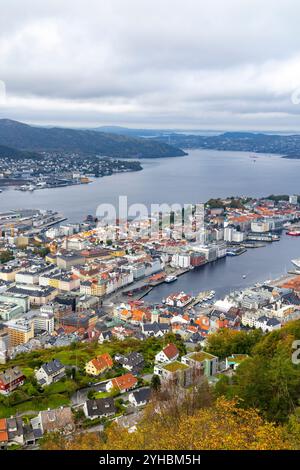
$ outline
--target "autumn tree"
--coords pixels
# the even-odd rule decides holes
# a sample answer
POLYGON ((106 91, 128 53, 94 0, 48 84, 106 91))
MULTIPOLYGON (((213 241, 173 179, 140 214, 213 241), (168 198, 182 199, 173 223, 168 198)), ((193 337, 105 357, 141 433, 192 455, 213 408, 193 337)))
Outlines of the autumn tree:
POLYGON ((259 341, 262 336, 262 332, 259 330, 252 330, 248 332, 244 331, 240 331, 234 330, 227 328, 223 328, 217 332, 212 334, 208 336, 206 350, 210 353, 217 356, 221 359, 225 358, 233 354, 251 354, 254 347, 259 341))
POLYGON ((46 449, 65 449, 69 450, 82 449, 113 450, 155 450, 159 449, 166 450, 268 450, 291 449, 296 448, 296 444, 289 441, 285 428, 263 420, 256 410, 252 409, 247 410, 240 408, 235 400, 229 401, 221 398, 212 406, 199 409, 192 415, 182 414, 178 420, 176 426, 172 426, 163 411, 158 412, 151 406, 147 409, 144 418, 138 426, 137 431, 131 433, 115 424, 109 427, 105 435, 87 434, 79 435, 72 439, 58 439, 57 435, 44 439, 42 447, 46 449))
POLYGON ((300 336, 300 322, 298 321, 287 325, 280 330, 274 331, 262 337, 252 348, 252 356, 243 361, 238 367, 231 381, 222 377, 215 390, 218 396, 222 395, 228 398, 236 396, 240 399, 241 406, 245 408, 257 408, 266 419, 279 422, 284 422, 288 420, 290 415, 297 408, 300 395, 300 366, 292 363, 293 341, 300 336))

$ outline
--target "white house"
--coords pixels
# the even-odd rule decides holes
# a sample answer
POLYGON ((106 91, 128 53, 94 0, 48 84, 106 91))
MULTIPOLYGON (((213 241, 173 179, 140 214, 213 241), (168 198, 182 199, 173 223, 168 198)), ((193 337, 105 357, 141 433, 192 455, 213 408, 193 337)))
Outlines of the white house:
POLYGON ((155 362, 158 363, 167 363, 173 361, 174 361, 178 358, 179 354, 179 352, 176 346, 172 343, 170 343, 162 350, 158 353, 156 354, 155 358, 155 362))
POLYGON ((35 372, 35 376, 40 385, 45 386, 50 385, 55 382, 65 377, 65 367, 57 358, 47 363, 45 363, 35 372))

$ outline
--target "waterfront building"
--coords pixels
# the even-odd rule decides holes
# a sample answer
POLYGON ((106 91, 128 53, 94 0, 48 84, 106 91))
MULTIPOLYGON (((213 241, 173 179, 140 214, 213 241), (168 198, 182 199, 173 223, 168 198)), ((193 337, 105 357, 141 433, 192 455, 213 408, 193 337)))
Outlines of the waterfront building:
POLYGON ((183 253, 177 253, 173 255, 171 261, 171 265, 175 267, 180 268, 186 269, 190 267, 191 263, 191 258, 189 254, 183 253))

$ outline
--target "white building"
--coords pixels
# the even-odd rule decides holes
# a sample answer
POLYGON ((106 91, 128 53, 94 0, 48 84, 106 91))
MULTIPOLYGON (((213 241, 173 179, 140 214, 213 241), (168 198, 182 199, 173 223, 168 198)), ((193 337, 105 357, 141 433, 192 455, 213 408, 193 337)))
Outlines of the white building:
POLYGON ((254 221, 252 222, 251 223, 251 231, 257 233, 265 233, 270 231, 270 225, 268 222, 264 221, 254 221))
POLYGON ((190 256, 189 254, 181 253, 177 253, 172 256, 171 263, 172 266, 180 268, 189 268, 190 266, 190 256))
POLYGON ((230 242, 234 242, 239 243, 243 241, 245 237, 245 234, 242 232, 237 230, 233 227, 232 227, 229 226, 224 229, 224 241, 230 242))
POLYGON ((289 198, 289 203, 292 204, 296 205, 298 202, 298 196, 296 195, 290 195, 289 198))
POLYGON ((37 331, 39 330, 46 331, 51 335, 54 331, 54 314, 50 313, 41 312, 35 316, 34 319, 34 330, 37 331))

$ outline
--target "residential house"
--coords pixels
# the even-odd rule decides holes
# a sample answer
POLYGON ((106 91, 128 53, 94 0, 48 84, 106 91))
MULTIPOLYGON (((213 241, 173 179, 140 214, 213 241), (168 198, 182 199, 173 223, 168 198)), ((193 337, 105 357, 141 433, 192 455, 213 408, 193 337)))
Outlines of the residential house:
POLYGON ((37 417, 31 419, 31 425, 34 430, 40 430, 42 434, 49 433, 59 432, 65 435, 69 434, 75 431, 75 424, 72 411, 70 407, 60 407, 62 408, 53 409, 45 411, 40 411, 37 417))
POLYGON ((113 336, 111 331, 109 330, 105 330, 107 331, 102 331, 100 332, 98 340, 99 344, 103 344, 106 340, 107 342, 111 341, 111 340, 113 336))
POLYGON ((92 419, 108 417, 112 416, 116 414, 116 409, 113 398, 107 397, 108 398, 103 398, 91 400, 87 400, 83 406, 83 410, 86 417, 92 419))
POLYGON ((170 325, 168 324, 155 322, 150 324, 146 323, 142 325, 142 331, 144 335, 148 337, 151 336, 157 337, 161 337, 169 331, 170 331, 170 325))
POLYGON ((143 369, 145 364, 144 360, 143 355, 135 351, 133 352, 132 352, 126 356, 122 355, 116 355, 114 359, 114 360, 120 364, 126 369, 133 373, 135 375, 137 375, 143 369))
POLYGON ((85 369, 86 373, 89 375, 97 376, 109 369, 113 368, 113 361, 111 357, 108 353, 104 353, 104 354, 98 356, 90 361, 86 364, 85 369))
POLYGON ((23 423, 22 418, 18 417, 12 417, 7 419, 7 426, 8 438, 10 443, 15 444, 23 445, 24 443, 24 434, 23 423))
POLYGON ((261 316, 257 319, 256 320, 254 324, 255 328, 259 328, 264 332, 269 332, 274 330, 275 329, 280 329, 281 327, 281 323, 278 319, 274 318, 270 318, 264 315, 262 316, 261 316))
POLYGON ((170 306, 183 308, 184 307, 189 304, 192 300, 192 297, 189 295, 183 292, 179 292, 181 293, 172 294, 166 298, 165 303, 170 306))
POLYGON ((169 343, 166 347, 163 348, 160 352, 156 354, 155 358, 155 362, 158 363, 167 363, 173 361, 174 361, 178 358, 179 354, 179 352, 177 348, 173 343, 169 343))
POLYGON ((18 387, 23 385, 26 377, 25 376, 18 367, 13 367, 11 368, 6 370, 2 373, 0 373, 0 394, 7 395, 17 389, 18 387))
POLYGON ((141 406, 145 406, 150 400, 151 393, 151 389, 149 387, 145 388, 139 389, 130 393, 128 397, 129 402, 133 405, 137 407, 141 406))
POLYGON ((115 378, 109 381, 106 385, 106 390, 109 392, 115 389, 121 393, 127 392, 128 391, 132 389, 136 386, 138 381, 136 377, 133 374, 129 373, 115 378))
POLYGON ((111 331, 113 336, 122 341, 126 338, 133 336, 134 334, 133 330, 129 329, 130 328, 125 328, 122 326, 115 326, 111 331))
POLYGON ((53 383, 58 381, 66 376, 65 370, 65 366, 57 359, 52 360, 52 361, 45 363, 35 372, 35 376, 39 384, 43 386, 47 386, 53 383))
POLYGON ((195 345, 196 344, 201 344, 199 345, 203 346, 205 342, 205 337, 204 337, 198 332, 193 332, 189 338, 188 338, 187 342, 191 343, 195 345))

